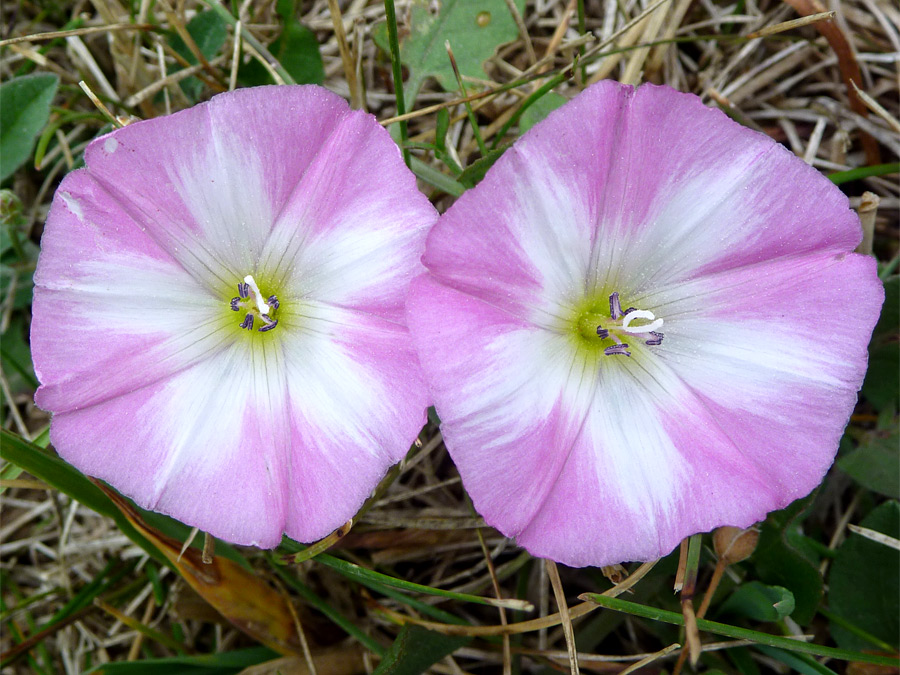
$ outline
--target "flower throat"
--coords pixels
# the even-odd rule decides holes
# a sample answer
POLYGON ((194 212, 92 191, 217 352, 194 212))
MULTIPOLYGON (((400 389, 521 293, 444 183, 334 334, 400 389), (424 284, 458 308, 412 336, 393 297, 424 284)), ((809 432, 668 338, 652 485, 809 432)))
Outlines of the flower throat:
POLYGON ((244 318, 240 324, 240 328, 253 331, 254 323, 258 324, 257 332, 266 332, 275 328, 279 321, 271 315, 278 310, 280 303, 275 295, 270 295, 264 302, 262 294, 252 275, 247 275, 241 283, 237 283, 238 295, 230 300, 230 307, 232 311, 239 312, 244 311, 244 318))
POLYGON ((630 356, 629 345, 623 338, 638 335, 650 337, 643 342, 650 347, 662 344, 664 333, 657 331, 664 325, 664 320, 655 316, 653 312, 632 307, 622 310, 618 292, 613 292, 609 297, 609 316, 596 312, 588 312, 579 317, 578 328, 580 334, 587 339, 611 340, 616 343, 604 348, 603 353, 607 356, 630 356), (648 322, 637 325, 632 324, 637 320, 644 320, 648 322))

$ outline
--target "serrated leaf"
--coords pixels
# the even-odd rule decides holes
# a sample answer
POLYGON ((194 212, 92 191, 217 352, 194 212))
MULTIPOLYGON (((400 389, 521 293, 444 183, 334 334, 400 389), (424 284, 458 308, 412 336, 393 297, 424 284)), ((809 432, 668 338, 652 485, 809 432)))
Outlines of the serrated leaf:
MULTIPOLYGON (((840 547, 830 569, 829 580, 829 608, 835 614, 875 637, 895 647, 900 646, 900 551, 852 532, 840 547)), ((900 503, 891 500, 874 509, 861 521, 860 526, 900 539, 900 503)), ((842 648, 860 650, 874 648, 864 639, 832 621, 830 630, 836 642, 842 648)))
POLYGON ((23 164, 31 154, 35 139, 49 119, 50 107, 60 79, 54 74, 37 74, 20 77, 0 85, 0 180, 4 180, 23 164))
POLYGON ((374 672, 374 675, 420 675, 432 665, 470 642, 471 638, 463 636, 450 636, 427 630, 419 626, 404 625, 400 633, 374 672))
MULTIPOLYGON (((410 73, 405 89, 410 103, 426 77, 435 77, 442 88, 449 91, 457 90, 457 84, 444 43, 450 41, 461 76, 479 79, 487 78, 483 65, 501 45, 516 39, 519 32, 504 0, 412 0, 408 32, 401 31, 400 57, 410 73)), ((386 43, 382 36, 387 33, 382 25, 376 41, 383 49, 386 43)), ((524 0, 513 0, 520 13, 524 11, 524 0)))
POLYGON ((773 622, 778 621, 792 614, 795 608, 795 602, 793 594, 786 588, 779 586, 770 586, 757 581, 751 581, 736 588, 734 592, 721 606, 720 611, 726 614, 734 614, 757 621, 773 622))
POLYGON ((865 444, 838 460, 837 466, 864 487, 894 499, 900 499, 900 444, 900 437, 895 431, 886 438, 877 437, 869 439, 865 444))

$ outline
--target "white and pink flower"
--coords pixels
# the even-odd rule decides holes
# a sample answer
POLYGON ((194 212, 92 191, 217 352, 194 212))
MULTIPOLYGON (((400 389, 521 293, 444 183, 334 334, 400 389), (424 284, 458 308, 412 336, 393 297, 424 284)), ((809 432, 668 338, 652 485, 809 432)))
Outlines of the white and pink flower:
POLYGON ((606 81, 590 88, 521 138, 496 164, 478 186, 463 195, 430 231, 424 261, 430 272, 412 282, 407 317, 442 420, 444 439, 475 505, 489 523, 536 555, 577 566, 655 559, 668 553, 687 535, 723 525, 748 526, 814 489, 830 466, 865 372, 868 340, 884 297, 872 259, 851 253, 861 237, 858 220, 838 188, 771 139, 738 125, 692 96, 648 84, 636 90, 606 81))
POLYGON ((422 426, 428 398, 404 318, 404 301, 410 280, 420 272, 424 235, 438 216, 403 163, 398 148, 371 115, 351 110, 343 100, 321 88, 290 86, 239 90, 170 116, 131 125, 94 141, 86 151, 86 168, 69 174, 58 190, 46 225, 36 277, 31 347, 41 385, 35 401, 53 414, 50 437, 60 455, 88 474, 106 480, 143 507, 165 512, 228 541, 272 548, 284 534, 303 542, 319 538, 351 518, 389 466, 403 457, 422 426))

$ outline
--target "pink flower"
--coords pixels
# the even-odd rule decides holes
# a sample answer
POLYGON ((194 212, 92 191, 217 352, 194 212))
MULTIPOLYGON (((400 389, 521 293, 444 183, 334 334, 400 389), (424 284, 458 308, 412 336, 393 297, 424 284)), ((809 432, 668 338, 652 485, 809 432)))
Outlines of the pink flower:
POLYGON ((427 395, 402 311, 409 282, 419 271, 425 233, 437 215, 400 159, 399 150, 372 116, 350 110, 343 100, 319 87, 284 87, 239 90, 170 116, 134 124, 96 140, 86 151, 87 168, 70 174, 59 187, 46 225, 36 277, 32 332, 33 358, 41 383, 36 402, 53 413, 51 438, 60 455, 86 473, 106 480, 143 507, 164 512, 228 541, 273 548, 284 533, 303 542, 321 537, 351 518, 385 471, 405 454, 424 422, 427 395))
POLYGON ((430 231, 424 261, 430 272, 412 282, 407 316, 441 419, 445 442, 477 507, 486 521, 536 555, 577 566, 655 559, 670 552, 684 536, 723 525, 745 527, 813 490, 830 466, 865 372, 867 343, 884 296, 872 259, 851 253, 861 236, 858 220, 837 188, 771 139, 743 128, 690 95, 647 84, 637 90, 606 81, 590 88, 521 138, 474 189, 464 194, 430 231))

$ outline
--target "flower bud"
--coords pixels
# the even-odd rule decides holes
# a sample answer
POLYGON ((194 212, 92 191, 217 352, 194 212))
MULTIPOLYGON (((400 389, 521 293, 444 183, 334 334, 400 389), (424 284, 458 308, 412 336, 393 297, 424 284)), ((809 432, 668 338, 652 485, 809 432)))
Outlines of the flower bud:
POLYGON ((718 557, 724 564, 729 565, 745 560, 753 553, 757 545, 759 537, 759 531, 752 528, 744 530, 736 527, 724 526, 715 530, 713 534, 714 548, 718 557))

